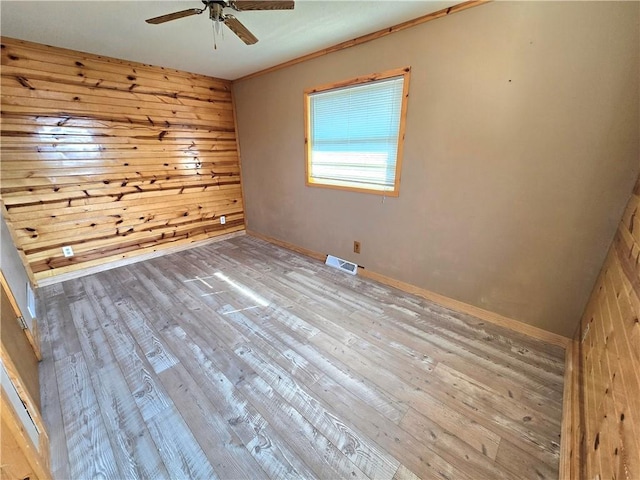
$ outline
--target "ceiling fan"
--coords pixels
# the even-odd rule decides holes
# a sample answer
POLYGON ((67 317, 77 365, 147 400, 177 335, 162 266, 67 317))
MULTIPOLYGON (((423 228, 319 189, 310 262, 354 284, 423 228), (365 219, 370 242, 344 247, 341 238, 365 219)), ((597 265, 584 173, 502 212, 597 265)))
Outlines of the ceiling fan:
POLYGON ((145 20, 150 24, 159 24, 189 16, 201 14, 208 9, 210 19, 217 24, 223 23, 247 45, 255 44, 258 40, 234 15, 223 13, 224 8, 231 8, 237 12, 252 10, 285 10, 294 8, 294 1, 276 1, 258 0, 254 1, 244 0, 201 0, 205 8, 192 8, 152 18, 145 20))

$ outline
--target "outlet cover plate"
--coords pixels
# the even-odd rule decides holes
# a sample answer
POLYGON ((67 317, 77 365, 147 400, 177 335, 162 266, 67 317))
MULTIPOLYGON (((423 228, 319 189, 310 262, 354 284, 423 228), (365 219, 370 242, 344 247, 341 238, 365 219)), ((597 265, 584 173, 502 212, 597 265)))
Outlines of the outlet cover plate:
POLYGON ((71 246, 65 246, 61 248, 65 257, 72 257, 75 255, 71 246))

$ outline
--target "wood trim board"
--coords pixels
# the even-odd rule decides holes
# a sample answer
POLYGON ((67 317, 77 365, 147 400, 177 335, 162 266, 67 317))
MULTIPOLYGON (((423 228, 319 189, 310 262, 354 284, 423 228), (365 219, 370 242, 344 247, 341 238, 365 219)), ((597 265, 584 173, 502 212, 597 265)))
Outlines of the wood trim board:
POLYGON ((343 42, 332 46, 282 63, 244 76, 234 80, 233 83, 250 79, 319 57, 348 48, 362 44, 408 28, 459 12, 463 11, 470 8, 488 3, 492 0, 471 0, 446 8, 431 13, 384 29, 343 42))
MULTIPOLYGON (((238 127, 237 112, 235 100, 234 90, 232 87, 230 90, 231 102, 232 106, 236 148, 238 165, 238 169, 240 180, 240 185, 242 201, 242 206, 246 205, 245 198, 245 191, 244 184, 242 180, 243 175, 242 172, 242 161, 241 150, 238 131, 238 127)), ((246 226, 246 217, 244 220, 246 226)))
POLYGON ((577 478, 577 470, 575 462, 577 458, 574 439, 575 438, 574 431, 577 425, 574 416, 577 411, 576 407, 577 385, 574 380, 578 372, 578 356, 579 348, 576 342, 572 340, 567 344, 565 352, 565 367, 562 416, 560 452, 559 479, 573 479, 577 478))
MULTIPOLYGON (((51 479, 48 462, 49 446, 47 434, 44 430, 39 431, 39 441, 40 445, 34 445, 22 425, 4 389, 0 390, 0 410, 2 413, 2 420, 3 426, 6 425, 8 431, 3 430, 2 435, 12 436, 38 480, 46 480, 51 479)), ((38 415, 36 415, 40 421, 36 423, 40 430, 42 423, 38 415)))

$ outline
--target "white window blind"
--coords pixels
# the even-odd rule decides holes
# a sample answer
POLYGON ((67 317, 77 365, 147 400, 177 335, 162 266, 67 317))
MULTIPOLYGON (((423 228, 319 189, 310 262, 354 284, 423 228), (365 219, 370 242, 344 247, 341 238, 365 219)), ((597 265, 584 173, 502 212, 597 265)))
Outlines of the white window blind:
POLYGON ((403 102, 404 76, 398 76, 376 81, 313 93, 309 95, 309 133, 308 183, 340 186, 379 191, 394 191, 396 187, 399 136, 403 102))

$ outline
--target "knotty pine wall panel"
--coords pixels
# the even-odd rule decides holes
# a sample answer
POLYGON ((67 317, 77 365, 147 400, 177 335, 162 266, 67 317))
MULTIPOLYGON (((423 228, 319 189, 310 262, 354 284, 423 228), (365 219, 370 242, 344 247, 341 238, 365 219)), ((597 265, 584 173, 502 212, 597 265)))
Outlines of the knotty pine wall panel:
POLYGON ((6 38, 2 38, 1 59, 1 191, 4 214, 15 241, 34 279, 38 280, 150 252, 191 243, 244 229, 244 213, 235 125, 230 82, 185 72, 123 61, 6 38), (65 258, 61 250, 66 244, 73 248, 75 257, 65 258), (220 225, 220 215, 226 215, 226 225, 220 225))
POLYGON ((573 408, 577 410, 573 424, 572 478, 611 478, 632 480, 640 478, 640 233, 640 178, 620 222, 613 242, 574 339, 579 352, 578 368, 574 370, 573 385, 577 385, 573 408))

